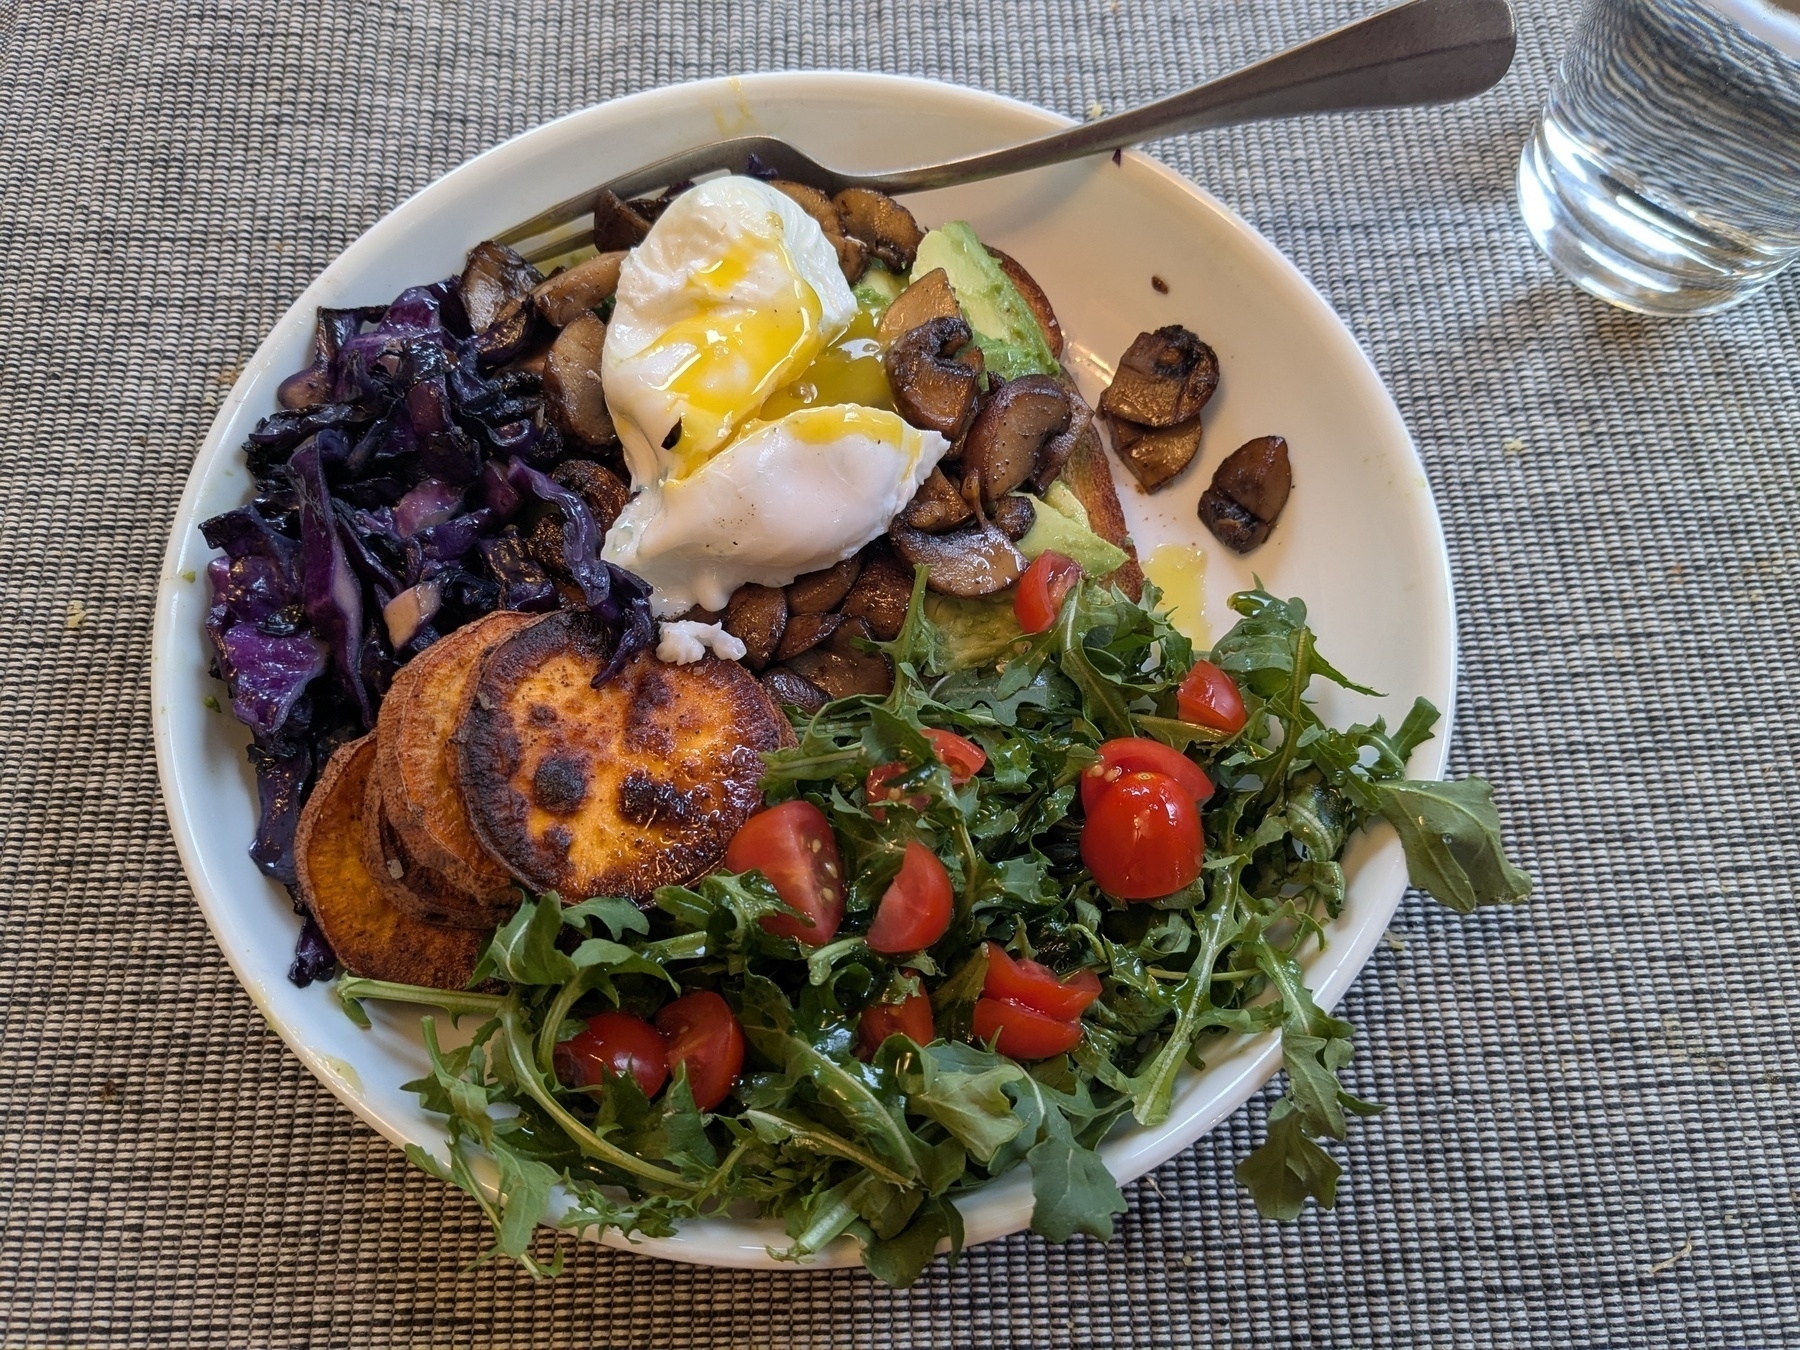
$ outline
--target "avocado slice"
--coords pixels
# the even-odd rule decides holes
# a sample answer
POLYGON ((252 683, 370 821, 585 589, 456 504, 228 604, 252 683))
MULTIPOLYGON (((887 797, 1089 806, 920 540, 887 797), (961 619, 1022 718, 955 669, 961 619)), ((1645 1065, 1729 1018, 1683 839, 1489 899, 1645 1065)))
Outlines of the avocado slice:
POLYGON ((1056 375, 1061 369, 1031 308, 966 222, 952 221, 926 233, 917 251, 911 278, 915 280, 942 267, 970 325, 989 371, 1009 380, 1027 374, 1056 375))

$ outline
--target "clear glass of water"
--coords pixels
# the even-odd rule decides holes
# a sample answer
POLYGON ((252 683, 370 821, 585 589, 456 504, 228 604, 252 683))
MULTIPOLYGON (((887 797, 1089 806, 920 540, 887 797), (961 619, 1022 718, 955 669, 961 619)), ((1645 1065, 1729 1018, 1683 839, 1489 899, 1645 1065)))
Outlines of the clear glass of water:
POLYGON ((1580 287, 1618 306, 1657 316, 1713 313, 1746 300, 1800 256, 1800 0, 1592 0, 1540 121, 1521 155, 1517 183, 1521 210, 1531 235, 1557 268, 1580 287))

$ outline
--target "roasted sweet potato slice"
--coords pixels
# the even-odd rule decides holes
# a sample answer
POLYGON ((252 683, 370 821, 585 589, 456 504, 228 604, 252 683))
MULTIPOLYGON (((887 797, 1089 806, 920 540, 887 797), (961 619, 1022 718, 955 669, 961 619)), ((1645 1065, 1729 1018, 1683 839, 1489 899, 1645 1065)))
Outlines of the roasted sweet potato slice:
POLYGON ((477 837, 528 888, 557 892, 571 903, 600 894, 645 899, 660 885, 688 882, 717 865, 738 825, 761 804, 762 753, 793 742, 792 729, 755 678, 738 663, 709 658, 683 666, 664 664, 644 652, 598 689, 593 682, 613 647, 607 627, 585 613, 565 610, 512 634, 486 657, 457 739, 463 793, 477 837))
POLYGON ((488 913, 512 900, 512 876, 486 852, 469 826, 451 737, 460 722, 483 655, 501 640, 538 617, 499 610, 445 636, 401 669, 382 705, 378 726, 377 774, 392 830, 408 857, 469 897, 470 912, 488 913))
POLYGON ((425 923, 490 932, 507 918, 517 906, 519 894, 512 888, 491 897, 477 898, 450 885, 441 875, 417 863, 400 842, 389 821, 382 784, 378 772, 369 773, 363 816, 362 846, 365 860, 385 900, 398 910, 425 923))
POLYGON ((366 736, 339 749, 327 765, 301 815, 295 841, 295 859, 301 898, 347 971, 371 978, 443 988, 461 988, 467 983, 487 938, 477 931, 426 924, 392 905, 365 860, 363 845, 365 804, 376 753, 375 736, 366 736))

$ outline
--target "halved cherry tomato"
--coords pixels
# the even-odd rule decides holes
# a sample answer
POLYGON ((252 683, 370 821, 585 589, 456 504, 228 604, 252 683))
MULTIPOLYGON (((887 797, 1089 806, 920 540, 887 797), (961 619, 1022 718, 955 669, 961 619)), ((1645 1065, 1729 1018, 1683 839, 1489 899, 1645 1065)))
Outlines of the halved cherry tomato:
POLYGON ((741 1028, 726 1001, 716 992, 704 990, 686 994, 661 1008, 655 1018, 656 1027, 666 1040, 669 1069, 685 1065, 689 1088, 698 1109, 709 1112, 724 1100, 742 1068, 746 1046, 741 1028))
POLYGON ((908 842, 900 869, 881 897, 866 940, 871 949, 888 955, 920 951, 941 938, 952 920, 953 895, 950 877, 938 857, 916 839, 908 842))
POLYGON ((845 890, 841 859, 827 818, 815 805, 796 799, 752 815, 738 830, 727 848, 724 861, 728 871, 760 870, 770 881, 779 897, 804 918, 782 914, 765 916, 760 923, 772 935, 790 937, 806 945, 821 946, 832 940, 843 917, 845 890))
MULTIPOLYGON (((960 786, 968 781, 984 767, 987 761, 985 751, 976 743, 949 731, 928 727, 923 730, 938 760, 949 769, 953 785, 960 786)), ((889 788, 887 784, 911 770, 910 766, 896 762, 876 766, 868 775, 865 784, 865 797, 871 816, 878 821, 886 820, 883 803, 891 804, 900 800, 898 789, 889 788)), ((930 798, 916 794, 906 802, 914 811, 923 811, 929 806, 930 798)))
POLYGON ((619 1077, 631 1072, 647 1097, 654 1097, 662 1088, 669 1074, 665 1042, 654 1026, 635 1015, 616 1010, 603 1012, 588 1019, 585 1029, 555 1047, 553 1059, 558 1080, 571 1087, 601 1086, 605 1080, 602 1068, 619 1077))
POLYGON ((860 1059, 870 1059, 888 1037, 901 1033, 920 1045, 929 1044, 935 1037, 935 1025, 929 996, 922 992, 910 996, 900 1003, 877 1003, 865 1007, 859 1018, 857 1052, 860 1059))
POLYGON ((1196 662, 1177 690, 1177 715, 1182 721, 1232 734, 1242 729, 1248 719, 1240 691, 1231 675, 1205 659, 1196 662))
POLYGON ((1018 1004, 1059 1020, 1075 1020, 1101 994, 1101 982, 1093 971, 1084 968, 1062 978, 1049 968, 1029 958, 1015 958, 997 943, 989 942, 987 946, 987 968, 982 992, 986 996, 1018 1004))
POLYGON ((1193 881, 1199 874, 1205 852, 1200 816, 1188 792, 1166 774, 1128 773, 1111 786, 1088 813, 1081 835, 1081 856, 1102 892, 1127 900, 1150 899, 1168 895, 1193 881))
POLYGON ((1081 577, 1080 566, 1069 558, 1053 551, 1046 551, 1033 560, 1017 583, 1014 596, 1015 617, 1022 631, 1029 634, 1045 632, 1055 624, 1065 599, 1081 577))
POLYGON ((990 997, 982 997, 976 1001, 973 1016, 974 1038, 984 1043, 993 1042, 1000 1053, 1019 1060, 1037 1060, 1067 1052, 1081 1041, 1080 1022, 1059 1020, 1029 1007, 990 997))
POLYGON ((1084 810, 1091 810, 1108 787, 1126 774, 1136 772, 1160 773, 1174 779, 1192 798, 1197 806, 1204 804, 1213 793, 1213 785, 1204 770, 1183 754, 1160 742, 1139 736, 1104 741, 1098 748, 1098 760, 1081 775, 1081 797, 1084 810))

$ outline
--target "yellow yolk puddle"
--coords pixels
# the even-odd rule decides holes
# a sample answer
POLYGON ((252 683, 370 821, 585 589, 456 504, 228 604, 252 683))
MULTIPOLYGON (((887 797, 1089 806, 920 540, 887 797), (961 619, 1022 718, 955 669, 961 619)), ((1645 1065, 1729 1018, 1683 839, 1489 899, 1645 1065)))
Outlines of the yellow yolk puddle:
POLYGON ((733 291, 742 284, 758 251, 740 244, 690 278, 690 289, 699 294, 698 312, 667 327, 651 350, 686 346, 688 355, 659 387, 682 398, 684 409, 679 440, 672 449, 671 477, 686 477, 706 463, 789 375, 819 349, 822 309, 815 291, 799 275, 783 244, 764 240, 781 251, 790 282, 780 303, 743 311, 732 302, 733 291))
POLYGON ((884 369, 882 348, 876 336, 877 318, 871 310, 860 305, 850 326, 832 345, 828 347, 794 380, 773 393, 758 414, 762 420, 773 420, 804 408, 851 404, 881 409, 893 409, 892 392, 884 369))
POLYGON ((1178 544, 1164 544, 1155 549, 1142 566, 1143 574, 1161 591, 1161 608, 1168 613, 1170 625, 1200 648, 1210 647, 1210 640, 1205 615, 1205 588, 1206 558, 1197 548, 1178 544))

